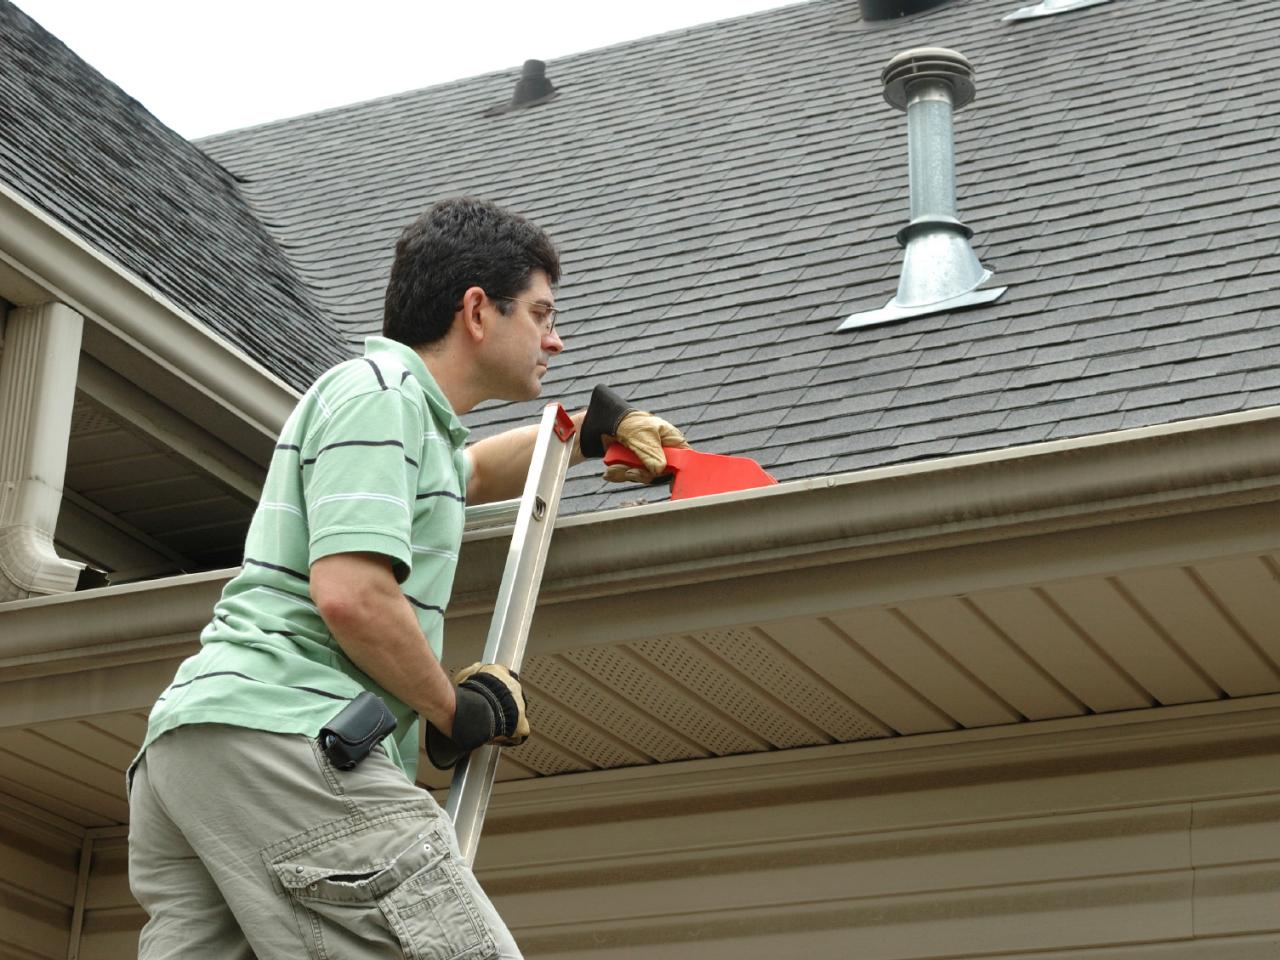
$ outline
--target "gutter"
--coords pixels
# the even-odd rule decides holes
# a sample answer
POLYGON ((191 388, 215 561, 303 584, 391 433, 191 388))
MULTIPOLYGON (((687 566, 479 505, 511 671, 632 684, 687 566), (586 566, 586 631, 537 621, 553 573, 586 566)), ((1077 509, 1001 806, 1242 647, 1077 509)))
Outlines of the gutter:
MULTIPOLYGON (((909 576, 915 590, 949 593, 964 590, 952 571, 978 577, 975 561, 956 551, 992 543, 1010 544, 1000 577, 1032 576, 1018 568, 1045 535, 1085 530, 1074 546, 1083 565, 1112 554, 1136 565, 1160 559, 1124 550, 1222 551, 1275 550, 1280 544, 1280 525, 1258 520, 1273 515, 1280 497, 1280 406, 1248 412, 788 483, 731 494, 560 518, 555 528, 530 643, 544 651, 619 639, 698 629, 699 620, 744 623, 764 609, 778 617, 777 604, 804 603, 820 609, 825 589, 845 603, 870 582, 841 575, 833 585, 815 580, 814 568, 901 563, 880 586, 900 595, 909 576), (1193 538, 1179 530, 1154 547, 1130 536, 1129 525, 1166 523, 1179 517, 1200 518, 1193 538)), ((5 638, 0 667, 6 678, 63 672, 104 656, 113 663, 175 656, 175 645, 192 644, 223 584, 237 572, 225 570, 0 605, 0 630, 5 638)), ((511 527, 468 531, 448 616, 451 658, 481 645, 507 553, 511 527)), ((1062 545, 1051 539, 1038 549, 1052 560, 1062 545)), ((1063 560, 1057 575, 1073 575, 1063 560)))
MULTIPOLYGON (((1280 406, 1254 411, 798 481, 722 495, 562 518, 558 523, 544 578, 542 597, 581 598, 909 553, 963 543, 1023 536, 1218 507, 1280 500, 1280 406)), ((466 534, 450 615, 482 611, 497 585, 510 527, 466 534)), ((1280 544, 1280 525, 1271 538, 1280 544)))
POLYGON ((224 340, 126 268, 93 247, 8 186, 0 182, 0 237, 4 237, 0 258, 12 268, 171 373, 217 408, 228 410, 268 439, 276 436, 301 395, 243 351, 224 340))

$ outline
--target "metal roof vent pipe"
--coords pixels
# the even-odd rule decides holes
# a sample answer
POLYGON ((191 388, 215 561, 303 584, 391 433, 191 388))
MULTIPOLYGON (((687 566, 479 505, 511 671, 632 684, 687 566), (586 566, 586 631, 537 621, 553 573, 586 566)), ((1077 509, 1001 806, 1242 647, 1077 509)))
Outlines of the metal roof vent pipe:
POLYGON ((1008 288, 976 289, 993 275, 982 266, 969 244, 973 232, 957 218, 952 115, 974 99, 974 69, 960 53, 942 48, 917 48, 895 56, 882 72, 886 102, 907 113, 911 221, 896 234, 905 254, 896 296, 882 309, 851 316, 842 323, 839 330, 875 325, 993 302, 1008 288))

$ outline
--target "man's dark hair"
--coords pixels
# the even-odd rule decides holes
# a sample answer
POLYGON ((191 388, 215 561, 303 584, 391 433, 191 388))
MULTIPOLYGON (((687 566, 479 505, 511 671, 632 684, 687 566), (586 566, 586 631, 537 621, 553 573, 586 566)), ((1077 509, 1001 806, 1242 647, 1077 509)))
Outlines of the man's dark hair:
MULTIPOLYGON (((383 335, 412 347, 432 343, 446 336, 466 289, 476 285, 492 298, 519 296, 536 268, 544 271, 553 285, 560 279, 560 264, 557 249, 544 231, 530 221, 486 201, 472 198, 451 198, 436 203, 405 230, 398 242, 385 299, 383 335)), ((504 314, 512 307, 508 301, 499 300, 497 306, 504 314)))

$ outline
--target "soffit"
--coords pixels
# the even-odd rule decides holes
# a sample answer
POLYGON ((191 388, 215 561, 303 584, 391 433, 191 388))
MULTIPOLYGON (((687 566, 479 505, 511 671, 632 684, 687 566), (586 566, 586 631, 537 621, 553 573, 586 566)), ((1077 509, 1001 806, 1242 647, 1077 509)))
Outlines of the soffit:
MULTIPOLYGON (((1280 693, 1280 553, 1269 552, 947 595, 921 596, 902 602, 578 647, 532 657, 521 674, 531 696, 530 717, 540 735, 522 747, 503 752, 504 776, 511 779, 980 728, 1280 693)), ((432 786, 448 783, 427 766, 419 772, 432 786)))
POLYGON ((28 306, 37 305, 56 298, 48 291, 0 259, 0 298, 16 306, 28 306))
MULTIPOLYGON (((146 429, 147 423, 128 416, 128 411, 114 411, 77 390, 71 426, 62 506, 54 540, 60 552, 88 563, 93 569, 105 572, 112 583, 227 566, 238 561, 254 506, 253 498, 204 471, 146 429)), ((192 426, 193 442, 199 443, 199 429, 192 426)))

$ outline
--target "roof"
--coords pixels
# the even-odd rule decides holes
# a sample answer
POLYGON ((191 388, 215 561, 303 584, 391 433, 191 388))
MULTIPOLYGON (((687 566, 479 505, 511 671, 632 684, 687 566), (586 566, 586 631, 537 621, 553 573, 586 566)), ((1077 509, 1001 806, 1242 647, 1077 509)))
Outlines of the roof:
MULTIPOLYGON (((551 61, 547 71, 560 96, 536 107, 490 116, 488 109, 509 99, 518 73, 507 71, 208 139, 200 145, 241 180, 241 188, 323 305, 353 340, 377 328, 386 270, 399 229, 434 199, 462 193, 485 196, 542 222, 563 248, 566 353, 554 362, 543 395, 577 406, 599 381, 672 418, 699 449, 756 456, 778 479, 803 478, 1280 404, 1280 294, 1276 293, 1280 171, 1269 154, 1277 132, 1280 8, 1267 0, 1166 0, 1158 4, 1110 3, 1016 25, 1001 22, 1016 0, 972 0, 901 21, 868 27, 850 0, 818 1, 551 61), (901 255, 893 235, 907 220, 906 121, 882 101, 879 71, 895 53, 924 44, 957 48, 977 69, 977 101, 956 115, 959 205, 980 258, 1010 290, 992 306, 837 334, 842 317, 881 306, 893 295, 901 255)), ((637 498, 635 488, 605 491, 589 466, 573 474, 563 509, 579 512, 637 498)), ((467 417, 480 435, 529 419, 541 403, 484 406, 467 417)))
POLYGON ((268 231, 247 206, 232 175, 155 118, 7 0, 0 1, 0 129, 0 180, 219 334, 268 366, 285 381, 302 388, 327 366, 345 356, 344 344, 268 231))

